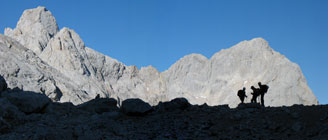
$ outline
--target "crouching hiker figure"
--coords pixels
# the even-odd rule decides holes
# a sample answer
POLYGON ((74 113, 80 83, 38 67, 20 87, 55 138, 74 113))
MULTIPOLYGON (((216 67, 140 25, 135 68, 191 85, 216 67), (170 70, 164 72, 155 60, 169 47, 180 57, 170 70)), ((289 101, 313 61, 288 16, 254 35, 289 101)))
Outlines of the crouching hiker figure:
POLYGON ((245 96, 247 98, 245 90, 246 90, 245 86, 243 89, 238 91, 237 95, 238 95, 241 101, 241 103, 244 103, 245 96))
POLYGON ((257 103, 257 98, 260 94, 260 89, 258 89, 253 86, 251 86, 251 88, 253 91, 251 94, 253 95, 251 101, 251 103, 257 103))

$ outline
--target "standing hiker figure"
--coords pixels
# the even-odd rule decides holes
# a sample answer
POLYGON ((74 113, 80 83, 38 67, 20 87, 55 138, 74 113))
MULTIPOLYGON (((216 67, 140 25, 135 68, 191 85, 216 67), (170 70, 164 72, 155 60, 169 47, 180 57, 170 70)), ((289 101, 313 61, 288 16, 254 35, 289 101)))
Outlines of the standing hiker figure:
POLYGON ((263 86, 260 81, 258 84, 260 88, 261 101, 261 105, 264 106, 264 96, 265 94, 268 90, 269 86, 264 84, 263 86))

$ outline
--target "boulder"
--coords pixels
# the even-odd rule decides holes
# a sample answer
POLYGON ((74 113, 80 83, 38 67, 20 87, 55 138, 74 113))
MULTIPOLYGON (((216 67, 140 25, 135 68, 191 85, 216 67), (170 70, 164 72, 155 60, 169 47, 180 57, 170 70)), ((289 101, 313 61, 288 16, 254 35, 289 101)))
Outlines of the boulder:
POLYGON ((192 105, 188 102, 188 100, 184 98, 176 98, 172 100, 171 101, 162 103, 162 102, 159 103, 156 109, 159 111, 168 111, 179 110, 183 110, 188 107, 192 105))
POLYGON ((168 103, 172 105, 170 106, 174 106, 175 108, 184 109, 190 106, 190 104, 186 98, 176 98, 172 100, 168 103))
POLYGON ((78 108, 89 112, 101 114, 105 112, 117 111, 120 109, 117 106, 117 101, 115 99, 111 98, 96 98, 98 99, 94 99, 87 102, 79 105, 78 108))
POLYGON ((2 97, 6 98, 7 99, 21 111, 27 114, 34 113, 43 113, 43 112, 47 106, 47 105, 51 103, 51 100, 46 96, 45 95, 33 92, 17 90, 18 89, 13 89, 15 90, 7 91, 2 93, 2 97))
POLYGON ((79 112, 76 108, 78 107, 74 106, 71 102, 67 102, 61 103, 55 102, 50 104, 46 107, 45 112, 45 113, 60 116, 72 113, 78 114, 82 114, 80 110, 79 112))
POLYGON ((126 114, 132 116, 140 116, 145 115, 153 110, 153 108, 147 103, 140 99, 134 98, 125 100, 122 102, 121 111, 126 114))

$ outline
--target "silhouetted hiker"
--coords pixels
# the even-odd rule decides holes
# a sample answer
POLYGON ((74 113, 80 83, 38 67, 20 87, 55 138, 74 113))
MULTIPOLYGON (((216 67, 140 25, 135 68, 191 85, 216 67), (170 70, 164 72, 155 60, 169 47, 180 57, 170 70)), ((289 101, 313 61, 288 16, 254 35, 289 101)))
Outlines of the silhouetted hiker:
POLYGON ((262 85, 260 81, 258 84, 260 88, 261 101, 261 105, 264 106, 264 95, 268 90, 269 86, 265 85, 262 85))
POLYGON ((253 86, 251 86, 251 88, 253 91, 251 94, 253 95, 251 101, 251 103, 257 103, 257 98, 260 94, 260 89, 258 89, 253 86))
POLYGON ((98 93, 96 97, 95 98, 95 99, 99 99, 100 97, 100 95, 98 93))
POLYGON ((238 91, 237 95, 238 95, 241 101, 241 103, 244 103, 244 98, 246 97, 247 98, 245 90, 246 90, 245 86, 243 89, 238 91))

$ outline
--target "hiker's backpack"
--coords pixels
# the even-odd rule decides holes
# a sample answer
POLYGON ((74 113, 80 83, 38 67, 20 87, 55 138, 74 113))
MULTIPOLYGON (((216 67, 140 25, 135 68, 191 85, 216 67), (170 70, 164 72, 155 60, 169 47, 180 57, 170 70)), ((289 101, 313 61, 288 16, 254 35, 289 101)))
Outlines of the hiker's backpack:
POLYGON ((267 85, 262 85, 261 88, 263 88, 263 92, 266 93, 268 90, 269 86, 267 85))

